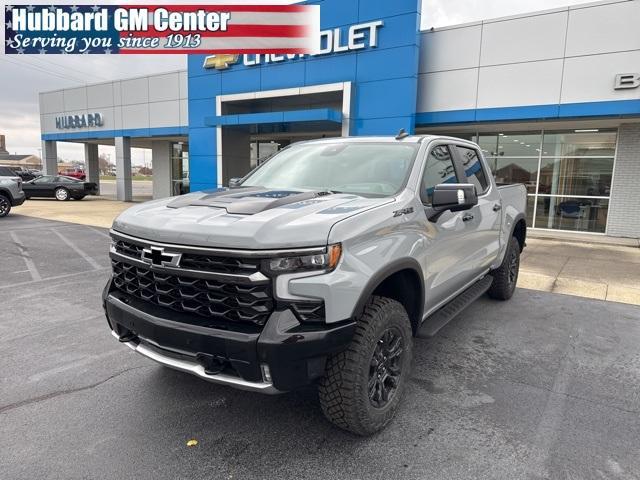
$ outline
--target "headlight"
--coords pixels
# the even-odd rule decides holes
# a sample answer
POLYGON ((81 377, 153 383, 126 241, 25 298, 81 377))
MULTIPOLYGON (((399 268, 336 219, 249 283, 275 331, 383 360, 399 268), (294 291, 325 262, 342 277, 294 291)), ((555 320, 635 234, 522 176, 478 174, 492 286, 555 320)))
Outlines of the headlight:
POLYGON ((340 259, 342 251, 341 244, 332 244, 327 249, 327 253, 316 254, 299 256, 283 257, 274 258, 266 260, 267 269, 271 272, 277 274, 290 272, 314 270, 320 270, 331 271, 335 269, 340 259))

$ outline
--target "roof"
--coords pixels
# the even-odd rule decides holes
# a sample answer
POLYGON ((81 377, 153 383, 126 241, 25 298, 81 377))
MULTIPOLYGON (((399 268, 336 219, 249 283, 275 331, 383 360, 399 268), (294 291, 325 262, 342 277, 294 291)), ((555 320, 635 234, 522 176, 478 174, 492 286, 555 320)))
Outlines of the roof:
POLYGON ((35 156, 32 154, 23 154, 19 155, 5 154, 0 154, 0 161, 19 161, 28 158, 35 156))

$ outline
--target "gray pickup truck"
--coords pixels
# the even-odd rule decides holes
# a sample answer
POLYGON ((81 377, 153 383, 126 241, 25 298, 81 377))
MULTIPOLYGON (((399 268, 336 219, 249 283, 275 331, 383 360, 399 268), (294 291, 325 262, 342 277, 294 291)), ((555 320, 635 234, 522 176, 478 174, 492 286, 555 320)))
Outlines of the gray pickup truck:
POLYGON ((139 204, 122 213, 113 223, 110 255, 114 272, 103 293, 105 311, 113 336, 137 352, 168 367, 196 375, 205 380, 255 392, 278 393, 317 383, 321 407, 327 418, 339 427, 363 436, 381 429, 393 418, 409 378, 414 336, 431 336, 482 294, 505 301, 513 295, 526 234, 525 210, 526 192, 523 185, 497 186, 477 144, 454 138, 400 134, 396 137, 339 138, 297 143, 285 148, 242 179, 232 179, 232 186, 139 204))
POLYGON ((0 166, 0 218, 7 216, 10 212, 13 206, 18 206, 24 203, 26 197, 22 187, 23 180, 13 172, 10 168, 6 167, 0 166))

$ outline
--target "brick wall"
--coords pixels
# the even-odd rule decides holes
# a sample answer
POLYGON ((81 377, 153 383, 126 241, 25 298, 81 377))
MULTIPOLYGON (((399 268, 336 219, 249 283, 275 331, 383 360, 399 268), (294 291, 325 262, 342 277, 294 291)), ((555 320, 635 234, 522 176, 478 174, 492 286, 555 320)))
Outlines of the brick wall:
POLYGON ((607 234, 613 236, 640 238, 640 123, 620 125, 619 133, 617 155, 612 186, 612 195, 609 206, 607 234))

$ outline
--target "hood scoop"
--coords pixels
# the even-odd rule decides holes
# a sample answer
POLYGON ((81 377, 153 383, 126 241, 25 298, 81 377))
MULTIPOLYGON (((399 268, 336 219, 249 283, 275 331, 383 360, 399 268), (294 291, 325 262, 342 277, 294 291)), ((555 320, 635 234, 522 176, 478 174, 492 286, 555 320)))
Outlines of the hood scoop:
POLYGON ((191 194, 179 197, 167 204, 167 208, 180 208, 190 206, 202 206, 218 208, 224 208, 229 214, 246 215, 251 215, 275 208, 313 199, 327 194, 327 192, 308 192, 288 190, 265 189, 258 187, 245 187, 247 188, 222 189, 191 194))

